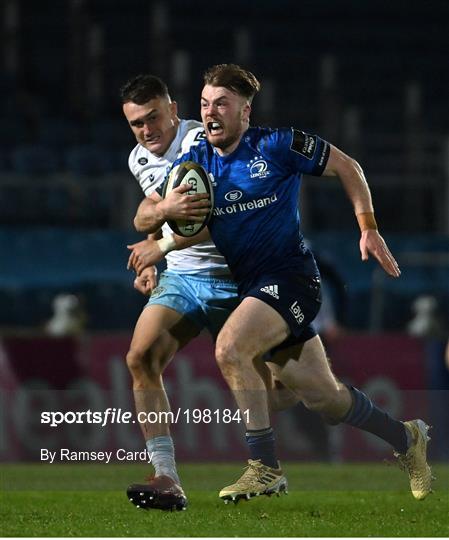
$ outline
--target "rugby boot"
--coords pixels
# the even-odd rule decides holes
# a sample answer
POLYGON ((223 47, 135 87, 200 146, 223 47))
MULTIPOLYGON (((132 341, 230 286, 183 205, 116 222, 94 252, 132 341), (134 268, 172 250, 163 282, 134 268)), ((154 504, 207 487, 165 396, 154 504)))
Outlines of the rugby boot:
POLYGON ((164 475, 148 477, 146 484, 133 484, 128 487, 127 491, 127 495, 129 499, 136 507, 146 509, 157 509, 170 511, 175 510, 186 510, 187 504, 187 499, 182 489, 171 477, 164 475))
POLYGON ((405 455, 395 452, 394 454, 398 459, 401 469, 407 472, 409 476, 411 489, 413 495, 416 499, 421 500, 425 498, 431 491, 431 483, 433 479, 430 467, 427 463, 427 444, 430 439, 428 435, 429 426, 423 421, 418 419, 404 422, 405 427, 409 431, 412 441, 405 455))
POLYGON ((240 498, 249 499, 256 496, 263 495, 271 496, 274 492, 279 496, 282 492, 287 493, 288 483, 280 467, 276 469, 262 464, 260 460, 252 460, 250 459, 243 475, 233 484, 224 488, 220 491, 219 496, 226 503, 231 501, 237 502, 240 498))

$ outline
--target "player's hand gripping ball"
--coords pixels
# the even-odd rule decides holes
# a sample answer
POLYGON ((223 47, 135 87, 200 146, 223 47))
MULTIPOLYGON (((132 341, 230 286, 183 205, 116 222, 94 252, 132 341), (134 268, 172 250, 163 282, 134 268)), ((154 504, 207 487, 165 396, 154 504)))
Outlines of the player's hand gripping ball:
POLYGON ((181 185, 190 185, 191 189, 187 193, 188 195, 201 194, 208 194, 210 199, 211 205, 210 210, 201 221, 173 220, 167 220, 168 224, 175 234, 185 237, 189 237, 198 234, 208 223, 212 214, 214 202, 213 197, 213 187, 208 174, 202 166, 192 161, 185 161, 173 168, 170 173, 164 188, 163 195, 164 199, 172 190, 181 185))

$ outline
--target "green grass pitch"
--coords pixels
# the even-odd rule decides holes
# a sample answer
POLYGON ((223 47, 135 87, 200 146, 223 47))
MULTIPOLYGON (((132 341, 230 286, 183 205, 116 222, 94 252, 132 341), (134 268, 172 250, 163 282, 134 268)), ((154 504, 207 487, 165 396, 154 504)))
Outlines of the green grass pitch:
POLYGON ((423 501, 415 501, 410 493, 407 476, 396 468, 378 464, 353 464, 337 465, 284 463, 283 467, 289 481, 289 495, 262 497, 227 505, 218 499, 218 489, 236 480, 242 470, 239 463, 231 464, 181 464, 179 469, 189 501, 189 509, 184 512, 139 511, 126 499, 125 491, 128 484, 141 479, 149 472, 144 465, 2 465, 1 470, 0 536, 34 536, 179 537, 225 536, 230 537, 260 536, 277 537, 329 536, 334 537, 357 536, 417 537, 430 536, 449 536, 449 465, 436 465, 432 468, 437 477, 433 494, 423 501))

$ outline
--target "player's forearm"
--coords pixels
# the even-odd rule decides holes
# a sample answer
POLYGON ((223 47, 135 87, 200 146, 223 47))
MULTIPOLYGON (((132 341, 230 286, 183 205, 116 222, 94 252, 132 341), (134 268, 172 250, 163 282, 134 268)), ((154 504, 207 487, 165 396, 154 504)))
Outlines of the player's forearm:
POLYGON ((327 176, 338 176, 352 204, 360 226, 362 230, 369 228, 377 228, 374 217, 374 210, 370 190, 363 171, 358 162, 332 146, 328 164, 324 173, 327 176))
POLYGON ((193 236, 189 237, 184 237, 173 233, 173 234, 158 241, 159 247, 164 254, 164 255, 171 251, 176 250, 181 250, 203 242, 210 239, 210 235, 207 228, 205 228, 199 233, 193 236))
POLYGON ((184 237, 174 234, 174 238, 176 243, 176 249, 179 250, 204 242, 210 239, 210 235, 207 227, 195 235, 190 237, 184 237))
POLYGON ((137 231, 149 233, 156 233, 161 227, 166 220, 165 215, 161 207, 159 202, 156 202, 146 197, 139 205, 134 221, 134 225, 137 231))

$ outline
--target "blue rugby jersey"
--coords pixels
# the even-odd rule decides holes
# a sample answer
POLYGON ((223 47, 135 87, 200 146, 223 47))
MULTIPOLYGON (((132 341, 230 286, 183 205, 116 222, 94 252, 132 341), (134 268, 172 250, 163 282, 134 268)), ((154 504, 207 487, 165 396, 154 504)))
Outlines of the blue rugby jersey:
POLYGON ((225 257, 235 280, 240 284, 263 274, 271 274, 288 270, 306 276, 318 276, 318 270, 312 254, 306 246, 299 228, 300 218, 298 205, 299 191, 302 173, 320 176, 324 170, 328 159, 330 147, 327 142, 315 135, 310 135, 292 128, 273 129, 253 127, 245 132, 236 150, 227 156, 220 156, 206 140, 175 161, 174 166, 183 161, 190 160, 201 164, 212 177, 214 188, 214 211, 208 226, 213 240, 219 250, 225 257))

